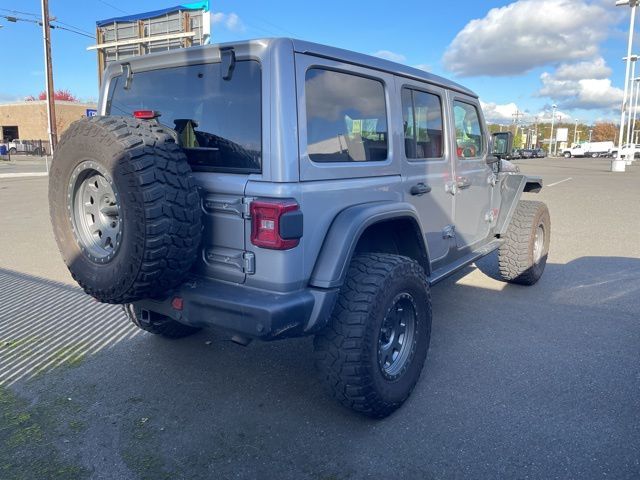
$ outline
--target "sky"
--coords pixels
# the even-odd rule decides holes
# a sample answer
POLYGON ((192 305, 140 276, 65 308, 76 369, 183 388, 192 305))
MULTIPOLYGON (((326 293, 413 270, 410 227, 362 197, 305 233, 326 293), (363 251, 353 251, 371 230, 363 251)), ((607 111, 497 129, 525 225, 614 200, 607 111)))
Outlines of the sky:
MULTIPOLYGON (((212 43, 245 39, 283 36, 299 38, 378 56, 427 70, 458 82, 474 90, 480 97, 488 122, 512 123, 516 110, 524 113, 520 121, 548 120, 551 116, 551 105, 556 104, 563 119, 585 122, 618 120, 623 93, 626 47, 630 7, 615 7, 615 0, 458 0, 454 2, 426 0, 405 0, 395 5, 387 1, 347 2, 340 0, 309 2, 282 0, 277 2, 212 0, 212 43)), ((36 24, 24 22, 11 23, 0 17, 0 49, 3 59, 0 75, 0 103, 20 100, 44 90, 44 73, 41 30, 36 24)), ((82 100, 95 101, 98 96, 96 52, 86 50, 95 40, 68 31, 52 30, 52 41, 55 88, 69 90, 82 100)), ((165 8, 182 3, 178 0, 49 0, 51 14, 66 25, 95 35, 95 20, 165 8)), ((0 0, 0 14, 32 18, 40 12, 40 0, 0 0)), ((637 42, 640 54, 640 36, 637 42)))

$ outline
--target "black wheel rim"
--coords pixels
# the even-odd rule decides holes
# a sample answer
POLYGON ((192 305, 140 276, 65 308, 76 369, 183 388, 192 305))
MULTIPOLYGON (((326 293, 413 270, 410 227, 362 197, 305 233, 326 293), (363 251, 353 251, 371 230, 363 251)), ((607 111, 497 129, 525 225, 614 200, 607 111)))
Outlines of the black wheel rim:
POLYGON ((414 342, 417 325, 417 309, 413 297, 408 293, 401 293, 395 297, 383 320, 379 334, 378 347, 378 363, 384 377, 393 380, 399 377, 410 363, 414 348, 414 342))

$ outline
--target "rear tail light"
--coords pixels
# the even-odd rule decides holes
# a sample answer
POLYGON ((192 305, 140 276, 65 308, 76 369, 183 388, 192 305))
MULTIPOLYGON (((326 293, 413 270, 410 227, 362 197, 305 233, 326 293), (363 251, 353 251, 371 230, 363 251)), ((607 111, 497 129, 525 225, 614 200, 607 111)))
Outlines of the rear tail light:
POLYGON ((160 113, 156 111, 152 110, 137 110, 133 112, 133 116, 136 118, 141 119, 145 119, 149 120, 154 119, 160 116, 160 113))
POLYGON ((293 248, 298 245, 303 232, 302 214, 297 203, 291 200, 257 200, 250 203, 250 211, 252 222, 251 241, 253 245, 268 249, 285 250, 293 248))

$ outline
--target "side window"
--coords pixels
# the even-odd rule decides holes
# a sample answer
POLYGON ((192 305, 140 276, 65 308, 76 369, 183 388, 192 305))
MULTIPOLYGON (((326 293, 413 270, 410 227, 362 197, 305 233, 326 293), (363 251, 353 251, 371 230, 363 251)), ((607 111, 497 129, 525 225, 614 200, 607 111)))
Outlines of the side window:
POLYGON ((442 158, 443 154, 443 125, 442 104, 440 98, 436 95, 403 87, 402 94, 402 101, 405 142, 405 154, 408 159, 442 158))
POLYGON ((364 77, 318 68, 312 68, 307 71, 305 80, 307 123, 307 149, 311 160, 317 162, 353 162, 386 160, 388 155, 388 131, 384 87, 382 82, 364 77))
POLYGON ((454 114, 456 130, 456 138, 457 156, 460 158, 471 158, 483 156, 483 134, 480 122, 477 108, 473 105, 454 100, 454 114))

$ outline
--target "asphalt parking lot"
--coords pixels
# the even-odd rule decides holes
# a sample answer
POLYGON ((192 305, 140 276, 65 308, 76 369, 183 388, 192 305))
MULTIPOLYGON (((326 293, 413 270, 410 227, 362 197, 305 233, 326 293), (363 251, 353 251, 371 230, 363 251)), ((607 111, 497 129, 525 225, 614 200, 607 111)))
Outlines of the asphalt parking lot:
POLYGON ((160 339, 129 326, 117 307, 96 304, 74 285, 58 254, 48 220, 46 178, 0 178, 0 479, 223 479, 227 478, 339 480, 369 478, 440 479, 509 479, 640 479, 640 164, 621 174, 610 173, 605 159, 536 159, 517 162, 526 173, 541 173, 547 186, 536 197, 548 203, 552 221, 552 243, 546 273, 535 287, 510 286, 495 280, 495 257, 489 257, 433 288, 434 314, 431 348, 423 375, 412 397, 403 408, 385 421, 372 421, 342 409, 325 394, 314 369, 310 339, 238 346, 208 330, 178 342, 160 339))

